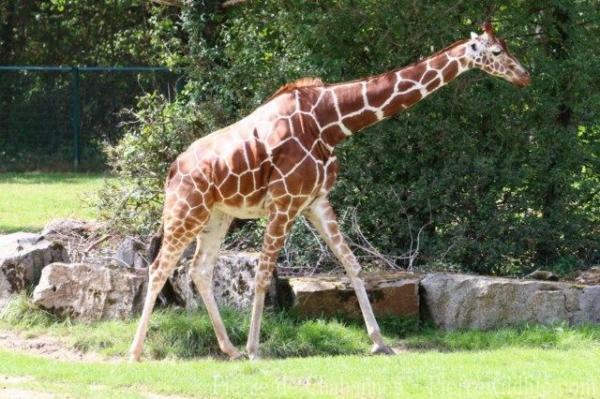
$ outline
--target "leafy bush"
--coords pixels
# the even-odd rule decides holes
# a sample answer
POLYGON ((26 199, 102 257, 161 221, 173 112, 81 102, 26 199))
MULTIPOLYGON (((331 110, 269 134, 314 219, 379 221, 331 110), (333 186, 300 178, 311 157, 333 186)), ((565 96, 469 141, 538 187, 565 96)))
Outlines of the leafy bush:
POLYGON ((197 138, 214 130, 217 125, 216 114, 209 112, 209 108, 203 108, 185 101, 183 92, 177 101, 168 101, 165 97, 155 94, 148 94, 140 98, 136 111, 128 111, 126 118, 132 120, 126 124, 126 131, 123 137, 116 145, 106 144, 105 149, 107 158, 113 174, 120 177, 107 182, 98 195, 97 204, 103 218, 114 221, 110 226, 122 231, 147 234, 153 231, 159 221, 166 173, 174 158, 197 138))
MULTIPOLYGON (((353 137, 336 150, 341 161, 341 176, 331 199, 341 215, 357 207, 357 223, 345 223, 344 232, 358 243, 365 236, 377 250, 398 261, 420 238, 420 265, 429 262, 457 264, 467 271, 507 275, 527 273, 540 266, 562 273, 598 262, 600 258, 600 173, 600 95, 599 63, 600 25, 592 16, 599 12, 597 3, 558 0, 551 3, 512 1, 494 10, 498 35, 507 38, 511 49, 533 73, 533 86, 519 91, 504 82, 473 71, 408 111, 353 137)), ((385 1, 285 2, 270 0, 247 2, 224 11, 216 1, 190 1, 182 11, 182 26, 189 36, 189 48, 180 49, 188 60, 187 101, 161 107, 141 105, 140 110, 163 117, 165 109, 173 116, 187 121, 194 104, 210 105, 211 112, 202 112, 199 121, 206 129, 194 131, 194 137, 208 133, 210 127, 228 124, 248 113, 283 83, 302 76, 319 76, 329 82, 352 79, 406 64, 469 34, 489 10, 487 5, 469 0, 450 8, 443 2, 416 7, 410 2, 385 1)), ((159 173, 184 141, 192 141, 177 134, 176 145, 170 145, 175 130, 159 128, 152 122, 128 133, 112 154, 111 161, 121 175, 132 180, 127 168, 135 170, 137 197, 130 199, 127 216, 139 227, 137 220, 148 213, 146 205, 160 200, 156 192, 164 175, 159 173), (147 133, 169 147, 147 147, 147 133), (159 162, 152 151, 163 151, 159 162), (135 156, 139 146, 149 149, 135 156)), ((310 264, 316 258, 299 256, 311 240, 309 230, 293 238, 287 251, 293 265, 310 264)), ((106 213, 121 212, 116 200, 106 213)))

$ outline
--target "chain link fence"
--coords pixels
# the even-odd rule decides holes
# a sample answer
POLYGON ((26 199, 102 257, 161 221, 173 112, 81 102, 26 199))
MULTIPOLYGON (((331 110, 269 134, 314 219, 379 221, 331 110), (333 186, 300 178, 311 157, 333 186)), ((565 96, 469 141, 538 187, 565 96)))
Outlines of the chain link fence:
POLYGON ((175 95, 181 83, 180 75, 166 68, 156 67, 60 67, 30 66, 0 66, 0 171, 22 171, 29 170, 62 171, 68 170, 95 171, 104 169, 104 159, 101 147, 104 142, 114 143, 122 133, 120 124, 123 120, 122 109, 135 107, 138 96, 144 93, 157 91, 171 98, 175 95))

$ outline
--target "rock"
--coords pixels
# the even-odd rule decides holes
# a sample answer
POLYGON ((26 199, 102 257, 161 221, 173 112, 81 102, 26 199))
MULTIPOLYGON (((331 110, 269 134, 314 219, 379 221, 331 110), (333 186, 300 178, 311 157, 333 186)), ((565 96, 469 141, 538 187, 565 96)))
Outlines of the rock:
POLYGON ((59 243, 55 243, 47 240, 37 234, 20 232, 7 235, 0 237, 0 309, 4 306, 11 295, 38 283, 42 269, 47 265, 54 262, 69 262, 69 257, 64 247, 59 243))
POLYGON ((92 232, 96 230, 100 227, 100 224, 94 222, 78 220, 72 220, 66 219, 64 220, 58 219, 50 222, 45 226, 41 233, 42 236, 60 235, 73 236, 71 235, 84 236, 88 236, 92 232))
POLYGON ((596 285, 600 284, 600 268, 598 265, 587 270, 579 272, 579 273, 575 279, 576 282, 581 284, 596 285))
POLYGON ((121 262, 115 263, 118 265, 139 268, 143 268, 147 267, 147 262, 145 257, 146 245, 140 241, 128 236, 119 246, 114 257, 121 262))
MULTIPOLYGON (((280 299, 292 306, 302 315, 307 317, 332 316, 338 315, 355 318, 362 317, 359 305, 353 288, 348 277, 342 277, 317 275, 310 277, 300 277, 290 278, 286 280, 289 287, 288 300, 280 299)), ((390 315, 397 316, 419 316, 419 285, 420 275, 403 272, 393 273, 365 273, 364 278, 368 296, 376 316, 390 315)), ((284 297, 284 287, 278 287, 279 299, 284 297)))
POLYGON ((457 329, 488 329, 506 326, 517 326, 526 323, 547 325, 559 322, 566 322, 570 324, 577 324, 600 321, 600 286, 584 286, 566 283, 531 281, 457 274, 433 273, 426 276, 421 280, 423 312, 438 326, 446 330, 457 329))
MULTIPOLYGON (((255 270, 258 264, 259 253, 224 253, 218 256, 215 267, 213 280, 215 299, 220 306, 228 306, 240 309, 247 309, 251 308, 254 295, 254 284, 255 270)), ((164 295, 168 297, 173 295, 175 302, 181 306, 191 310, 203 306, 203 302, 189 274, 189 261, 176 269, 173 275, 169 280, 171 287, 166 289, 173 291, 164 295)), ((275 297, 274 290, 276 278, 275 278, 267 296, 267 302, 275 297)))
POLYGON ((147 287, 147 269, 123 268, 96 266, 80 263, 69 264, 61 263, 54 263, 43 269, 39 285, 34 290, 33 299, 36 304, 63 317, 68 316, 78 320, 91 321, 115 319, 126 319, 141 311, 147 287))
POLYGON ((539 270, 537 270, 525 276, 526 279, 530 279, 546 281, 559 281, 559 277, 555 274, 549 271, 539 270))
POLYGON ((579 298, 579 311, 575 313, 573 320, 573 324, 582 324, 591 323, 600 324, 600 285, 585 286, 579 298))

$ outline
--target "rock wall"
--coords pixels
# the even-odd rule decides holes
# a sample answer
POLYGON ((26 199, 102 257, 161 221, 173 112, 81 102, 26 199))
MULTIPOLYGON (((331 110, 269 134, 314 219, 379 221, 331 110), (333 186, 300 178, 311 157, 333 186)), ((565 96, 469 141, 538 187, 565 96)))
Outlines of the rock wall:
POLYGON ((566 322, 572 325, 586 323, 600 323, 600 286, 586 286, 568 283, 533 281, 458 274, 434 273, 425 276, 421 281, 423 314, 433 321, 436 326, 446 330, 459 329, 487 329, 505 326, 514 326, 526 323, 547 325, 559 322, 566 322))
MULTIPOLYGON (((564 322, 571 324, 600 323, 600 268, 593 268, 581 274, 578 280, 587 284, 514 279, 446 273, 415 274, 411 273, 365 273, 364 277, 369 299, 376 315, 415 316, 430 320, 441 329, 487 329, 525 324, 550 324, 564 322)), ((124 240, 116 251, 117 263, 104 265, 81 263, 70 264, 65 246, 34 233, 15 233, 0 237, 0 310, 11 295, 38 284, 34 291, 35 303, 58 314, 82 320, 126 319, 133 316, 141 310, 146 292, 147 274, 144 243, 129 237, 124 240)), ((266 302, 281 307, 293 307, 304 317, 337 316, 360 318, 361 314, 353 289, 347 276, 316 276, 273 279, 266 302)), ((254 294, 254 279, 259 257, 259 253, 223 253, 218 256, 213 279, 215 298, 220 305, 250 311, 254 294)), ((164 304, 180 306, 192 311, 204 305, 189 274, 191 248, 171 277, 161 295, 164 304)), ((62 221, 51 224, 44 232, 49 235, 86 234, 94 229, 83 222, 62 221)))

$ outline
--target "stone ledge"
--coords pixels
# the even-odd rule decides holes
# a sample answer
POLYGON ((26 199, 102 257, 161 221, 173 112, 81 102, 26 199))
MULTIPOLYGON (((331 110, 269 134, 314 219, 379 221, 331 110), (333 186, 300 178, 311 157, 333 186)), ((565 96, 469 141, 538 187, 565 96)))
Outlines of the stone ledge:
POLYGON ((435 325, 445 330, 462 329, 488 329, 506 326, 518 326, 526 323, 548 325, 561 322, 566 322, 571 325, 600 322, 600 286, 587 286, 564 282, 551 282, 444 273, 432 273, 426 275, 421 281, 423 315, 433 321, 435 325))
MULTIPOLYGON (((361 318, 361 312, 358 302, 349 278, 345 276, 315 275, 310 277, 295 277, 280 280, 277 287, 279 301, 282 306, 295 308, 304 317, 334 316, 338 315, 353 318, 361 318)), ((367 274, 363 276, 369 298, 376 316, 407 316, 414 317, 419 315, 419 282, 421 275, 403 272, 394 273, 377 273, 367 274)))

